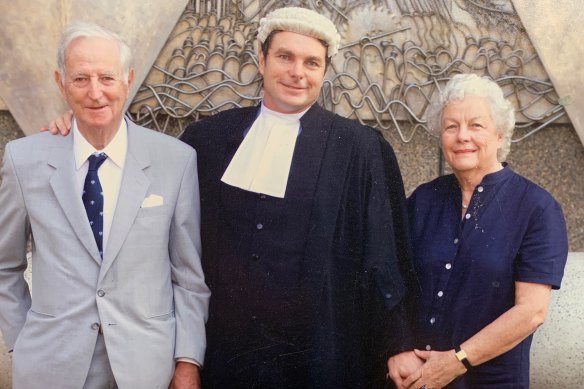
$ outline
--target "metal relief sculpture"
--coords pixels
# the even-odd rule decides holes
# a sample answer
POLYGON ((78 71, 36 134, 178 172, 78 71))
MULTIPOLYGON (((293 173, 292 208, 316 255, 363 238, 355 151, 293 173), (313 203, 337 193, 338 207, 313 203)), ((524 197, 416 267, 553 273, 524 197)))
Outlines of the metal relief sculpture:
POLYGON ((565 119, 564 102, 557 95, 516 13, 510 0, 295 0, 282 1, 266 0, 192 0, 134 101, 131 110, 140 122, 165 131, 169 118, 192 120, 227 108, 256 104, 261 97, 261 78, 258 72, 255 33, 259 19, 272 9, 284 6, 300 6, 314 9, 328 16, 338 25, 342 38, 341 48, 328 71, 319 102, 328 109, 382 129, 396 128, 404 142, 408 142, 419 128, 427 129, 424 116, 430 98, 452 75, 462 72, 473 72, 493 78, 502 86, 517 108, 518 129, 514 141, 521 140, 552 122, 565 119))

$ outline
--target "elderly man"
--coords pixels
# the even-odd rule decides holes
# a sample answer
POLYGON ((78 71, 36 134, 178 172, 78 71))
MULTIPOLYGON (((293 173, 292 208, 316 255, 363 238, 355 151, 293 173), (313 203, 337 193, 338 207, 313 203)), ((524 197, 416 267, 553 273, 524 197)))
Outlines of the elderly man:
MULTIPOLYGON (((261 20, 258 35, 261 45, 258 68, 263 76, 263 98, 261 106, 229 110, 189 126, 181 138, 197 150, 201 191, 203 266, 209 286, 213 293, 211 298, 206 359, 202 372, 203 386, 208 389, 269 388, 375 388, 385 386, 386 360, 391 356, 412 346, 404 310, 405 285, 413 279, 409 257, 404 190, 396 158, 389 144, 374 130, 326 111, 316 104, 330 59, 337 52, 340 38, 333 23, 325 17, 307 9, 291 7, 275 10, 261 20)), ((66 117, 58 123, 63 132, 67 132, 66 117)))
POLYGON ((200 263, 199 204, 196 157, 193 149, 174 139, 123 120, 123 111, 134 76, 129 48, 117 35, 92 24, 74 24, 63 33, 58 54, 59 70, 55 72, 57 84, 74 114, 73 137, 54 137, 46 133, 10 142, 6 148, 0 197, 0 324, 8 348, 13 349, 13 385, 14 389, 55 388, 166 388, 198 386, 198 364, 203 363, 205 348, 205 326, 209 295, 200 263), (29 235, 32 240, 33 298, 22 275, 27 266, 26 248, 29 235))

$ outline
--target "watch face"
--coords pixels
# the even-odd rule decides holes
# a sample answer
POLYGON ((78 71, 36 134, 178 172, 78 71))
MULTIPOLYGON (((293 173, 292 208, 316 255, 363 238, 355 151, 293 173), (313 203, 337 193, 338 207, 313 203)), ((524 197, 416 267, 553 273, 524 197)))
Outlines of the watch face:
POLYGON ((461 361, 465 360, 467 358, 466 353, 462 350, 459 351, 455 353, 455 354, 458 360, 461 361))

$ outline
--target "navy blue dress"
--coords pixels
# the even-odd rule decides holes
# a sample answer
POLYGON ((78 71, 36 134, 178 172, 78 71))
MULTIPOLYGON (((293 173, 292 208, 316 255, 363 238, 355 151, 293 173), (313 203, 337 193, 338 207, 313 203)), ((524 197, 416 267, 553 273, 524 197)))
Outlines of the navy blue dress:
MULTIPOLYGON (((548 192, 512 171, 508 165, 501 170, 485 176, 481 184, 476 187, 466 214, 461 219, 462 203, 461 190, 454 175, 442 176, 417 188, 408 201, 414 264, 422 289, 422 295, 415 318, 416 347, 420 349, 442 351, 452 349, 471 337, 512 307, 515 301, 515 281, 547 284, 558 290, 560 286, 568 251, 565 220, 560 206, 548 192)), ((474 368, 451 383, 448 388, 529 388, 529 351, 532 339, 531 335, 508 352, 474 368)))

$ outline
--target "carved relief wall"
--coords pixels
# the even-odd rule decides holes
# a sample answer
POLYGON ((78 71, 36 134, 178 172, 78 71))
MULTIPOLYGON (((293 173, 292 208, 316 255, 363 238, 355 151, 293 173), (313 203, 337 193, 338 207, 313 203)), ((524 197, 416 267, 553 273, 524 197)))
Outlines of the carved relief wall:
POLYGON ((416 131, 426 128, 424 115, 430 98, 454 73, 473 72, 491 77, 499 83, 516 106, 518 123, 514 141, 519 141, 533 134, 550 123, 567 121, 564 105, 570 100, 558 97, 516 13, 510 0, 291 0, 285 1, 263 0, 191 0, 146 80, 135 97, 131 110, 139 122, 165 131, 169 117, 192 120, 227 108, 254 104, 260 99, 261 83, 257 67, 257 44, 254 38, 259 19, 273 9, 283 6, 300 6, 314 9, 332 19, 339 28, 342 38, 341 49, 329 69, 319 102, 328 109, 382 129, 397 129, 401 141, 409 142, 416 131))

